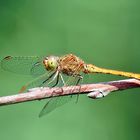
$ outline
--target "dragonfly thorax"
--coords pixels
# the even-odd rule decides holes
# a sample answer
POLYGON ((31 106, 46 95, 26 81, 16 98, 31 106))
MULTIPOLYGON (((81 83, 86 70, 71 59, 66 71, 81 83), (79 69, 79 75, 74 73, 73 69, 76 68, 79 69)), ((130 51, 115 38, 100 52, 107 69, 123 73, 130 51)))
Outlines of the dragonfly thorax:
POLYGON ((57 69, 58 67, 58 61, 59 57, 55 56, 48 56, 50 57, 45 57, 43 61, 44 67, 45 65, 46 70, 51 71, 53 71, 57 69))
POLYGON ((62 73, 70 76, 72 75, 75 76, 73 75, 78 75, 83 71, 84 65, 84 61, 82 60, 78 57, 72 54, 68 54, 62 57, 60 57, 59 62, 59 68, 62 73))

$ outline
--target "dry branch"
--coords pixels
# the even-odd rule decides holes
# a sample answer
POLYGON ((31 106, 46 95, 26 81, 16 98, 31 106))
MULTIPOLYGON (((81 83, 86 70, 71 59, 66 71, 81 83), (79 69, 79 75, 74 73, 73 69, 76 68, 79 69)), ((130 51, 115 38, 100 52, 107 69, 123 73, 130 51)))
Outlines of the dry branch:
POLYGON ((60 87, 50 88, 37 88, 33 89, 30 91, 26 93, 19 94, 7 96, 0 97, 0 106, 4 105, 8 105, 18 103, 30 101, 37 100, 39 100, 52 97, 55 96, 61 96, 75 94, 87 94, 89 97, 94 98, 99 98, 105 96, 114 91, 122 90, 127 89, 140 87, 140 81, 135 79, 125 79, 127 80, 122 80, 106 82, 99 83, 93 84, 88 84, 77 86, 72 86, 64 87, 58 88, 60 87))

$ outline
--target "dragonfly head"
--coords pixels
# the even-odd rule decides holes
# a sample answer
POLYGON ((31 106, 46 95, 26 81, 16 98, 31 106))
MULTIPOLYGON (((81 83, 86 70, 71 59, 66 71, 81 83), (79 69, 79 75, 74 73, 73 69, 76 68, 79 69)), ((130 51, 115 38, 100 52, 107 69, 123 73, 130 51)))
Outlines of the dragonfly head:
POLYGON ((45 57, 43 61, 44 65, 46 69, 46 70, 51 71, 53 71, 57 69, 58 65, 58 61, 59 57, 53 56, 47 56, 49 57, 45 57))

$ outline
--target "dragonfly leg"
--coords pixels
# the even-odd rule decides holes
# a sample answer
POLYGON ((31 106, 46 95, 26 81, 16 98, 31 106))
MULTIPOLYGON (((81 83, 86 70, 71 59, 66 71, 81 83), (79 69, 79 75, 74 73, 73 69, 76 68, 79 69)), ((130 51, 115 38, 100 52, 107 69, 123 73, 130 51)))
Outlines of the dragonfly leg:
POLYGON ((52 73, 46 80, 44 80, 40 86, 41 86, 45 83, 51 78, 53 77, 56 72, 52 73))
POLYGON ((59 72, 57 76, 56 78, 57 78, 56 82, 52 87, 58 86, 57 85, 59 82, 60 76, 59 72))
MULTIPOLYGON (((76 76, 78 77, 78 79, 76 85, 78 85, 81 81, 83 78, 81 75, 76 76)), ((79 97, 79 93, 77 95, 76 102, 77 104, 79 97)), ((80 85, 79 92, 80 92, 81 87, 80 85)))
POLYGON ((60 72, 60 77, 62 81, 64 86, 66 85, 66 84, 60 72))
MULTIPOLYGON (((84 77, 79 74, 74 74, 73 77, 78 78, 77 83, 76 81, 76 85, 79 85, 79 91, 80 93, 81 86, 79 84, 80 82, 83 78, 84 77)), ((79 93, 77 95, 76 102, 77 104, 79 97, 79 93)), ((72 95, 71 96, 72 98, 72 95)))
POLYGON ((77 75, 78 79, 76 83, 77 86, 83 78, 81 75, 77 75))
POLYGON ((54 81, 57 77, 59 73, 58 69, 54 74, 55 74, 51 81, 47 83, 49 84, 48 85, 54 81))

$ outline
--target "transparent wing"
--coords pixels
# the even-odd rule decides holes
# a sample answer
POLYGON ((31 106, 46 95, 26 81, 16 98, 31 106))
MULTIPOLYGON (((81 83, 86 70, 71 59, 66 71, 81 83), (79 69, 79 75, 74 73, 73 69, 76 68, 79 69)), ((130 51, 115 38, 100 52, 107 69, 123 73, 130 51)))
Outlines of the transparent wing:
POLYGON ((46 72, 46 73, 38 77, 26 84, 21 88, 19 92, 21 93, 28 90, 29 89, 37 87, 45 87, 46 86, 51 87, 51 85, 54 81, 55 83, 55 80, 53 81, 49 84, 48 84, 52 79, 56 72, 46 72))
POLYGON ((35 77, 39 76, 45 73, 47 73, 47 71, 44 66, 42 62, 42 59, 40 62, 40 60, 38 61, 34 64, 33 65, 31 69, 30 74, 35 77))
POLYGON ((54 97, 49 100, 45 105, 41 111, 39 115, 39 117, 41 117, 51 112, 58 107, 59 107, 69 102, 69 100, 70 102, 72 98, 73 100, 75 96, 73 95, 74 96, 69 95, 68 96, 64 96, 54 97))
POLYGON ((43 58, 42 57, 34 56, 19 56, 15 57, 11 56, 8 56, 4 58, 1 62, 1 66, 4 70, 20 74, 30 75, 37 76, 42 74, 45 73, 45 68, 42 63, 43 58))
MULTIPOLYGON (((75 99, 75 102, 79 101, 78 100, 79 95, 67 95, 69 96, 65 96, 53 97, 47 102, 41 111, 39 115, 39 117, 41 117, 48 114, 49 113, 56 109, 56 108, 61 106, 65 104, 70 101, 72 100, 70 99, 75 99)), ((79 83, 81 79, 79 78, 82 78, 78 76, 80 75, 75 75, 75 72, 72 76, 68 76, 61 74, 62 78, 61 76, 61 82, 59 79, 59 84, 57 85, 63 86, 63 84, 68 85, 66 86, 75 85, 79 84, 79 83), (64 80, 64 84, 63 82, 64 80)), ((80 92, 80 88, 79 86, 79 90, 80 92)))

